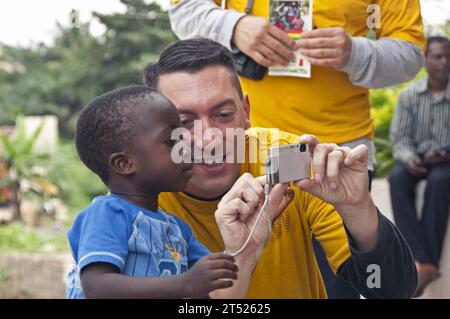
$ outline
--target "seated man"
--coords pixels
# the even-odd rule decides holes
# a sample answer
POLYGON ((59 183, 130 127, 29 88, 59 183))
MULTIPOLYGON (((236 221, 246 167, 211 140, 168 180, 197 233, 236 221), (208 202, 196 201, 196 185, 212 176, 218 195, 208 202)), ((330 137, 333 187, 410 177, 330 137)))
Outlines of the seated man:
POLYGON ((223 162, 209 163, 203 161, 194 165, 194 175, 188 184, 185 192, 160 194, 160 207, 180 217, 191 226, 198 239, 213 251, 223 251, 224 245, 214 218, 214 212, 222 200, 228 202, 234 197, 237 210, 241 201, 248 201, 247 194, 250 189, 262 190, 254 177, 264 173, 264 156, 258 157, 256 161, 251 161, 251 155, 260 153, 267 154, 267 148, 273 145, 297 143, 309 144, 313 157, 314 179, 298 181, 288 193, 282 216, 273 224, 272 239, 268 242, 252 276, 247 296, 251 298, 326 298, 326 292, 314 254, 312 239, 313 234, 322 245, 333 271, 350 282, 366 297, 381 298, 410 298, 414 292, 417 282, 416 270, 408 245, 394 225, 378 212, 369 194, 367 169, 368 149, 363 144, 352 150, 332 144, 317 144, 315 137, 306 135, 301 137, 274 129, 250 128, 249 114, 250 106, 248 96, 243 94, 229 51, 216 42, 203 39, 193 39, 178 42, 165 50, 157 63, 146 68, 144 76, 146 84, 156 88, 173 102, 180 113, 181 125, 194 133, 194 146, 203 150, 215 143, 226 145, 230 141, 213 139, 209 134, 200 135, 196 130, 194 121, 200 121, 202 129, 214 128, 226 136, 227 129, 247 129, 244 137, 232 141, 245 146, 245 162, 239 163, 227 152, 223 162), (379 269, 377 274, 370 269, 379 269))
POLYGON ((392 203, 396 224, 404 235, 408 242, 415 258, 419 276, 419 285, 416 296, 421 295, 428 284, 439 276, 438 270, 442 247, 447 227, 450 201, 450 153, 445 151, 445 145, 450 146, 450 87, 449 83, 450 67, 450 41, 442 37, 432 37, 428 39, 425 65, 429 76, 411 85, 401 93, 391 126, 391 138, 393 145, 393 155, 398 162, 390 175, 390 184, 392 203), (421 222, 418 221, 415 204, 415 192, 417 183, 423 179, 427 179, 427 185, 421 222))

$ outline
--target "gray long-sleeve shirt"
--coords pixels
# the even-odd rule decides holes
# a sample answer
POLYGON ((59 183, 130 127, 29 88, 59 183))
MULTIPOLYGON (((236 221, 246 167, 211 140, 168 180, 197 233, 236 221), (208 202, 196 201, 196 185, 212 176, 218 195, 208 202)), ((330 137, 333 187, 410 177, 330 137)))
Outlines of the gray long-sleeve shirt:
MULTIPOLYGON (((375 41, 362 37, 352 37, 352 52, 347 64, 342 70, 346 72, 354 85, 370 88, 381 88, 407 81, 415 76, 423 64, 424 58, 422 50, 418 47, 408 42, 396 39, 384 38, 375 41)), ((170 7, 169 12, 172 28, 180 39, 184 39, 201 36, 218 42, 231 50, 231 41, 235 25, 245 14, 229 9, 223 9, 211 0, 183 0, 170 7)))

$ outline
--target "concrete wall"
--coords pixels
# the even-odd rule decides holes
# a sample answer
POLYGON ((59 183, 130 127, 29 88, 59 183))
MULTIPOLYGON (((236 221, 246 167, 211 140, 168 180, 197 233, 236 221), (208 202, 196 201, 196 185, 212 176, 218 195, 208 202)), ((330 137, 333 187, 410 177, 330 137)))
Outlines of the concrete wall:
POLYGON ((48 298, 52 299, 61 298, 65 298, 65 277, 68 267, 69 256, 63 255, 18 254, 2 254, 0 257, 0 298, 48 298))

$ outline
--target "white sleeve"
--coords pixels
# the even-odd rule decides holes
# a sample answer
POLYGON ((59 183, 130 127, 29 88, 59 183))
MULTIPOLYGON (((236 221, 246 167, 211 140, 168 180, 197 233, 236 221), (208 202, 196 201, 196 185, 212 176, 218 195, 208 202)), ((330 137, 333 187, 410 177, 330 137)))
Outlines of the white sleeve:
POLYGON ((169 16, 172 28, 176 35, 182 40, 194 37, 204 37, 216 41, 231 50, 231 42, 234 28, 239 19, 246 15, 230 9, 223 9, 211 0, 182 0, 169 8, 169 16))
POLYGON ((387 38, 382 38, 378 40, 373 40, 363 37, 352 37, 352 50, 350 58, 347 64, 342 70, 348 73, 349 77, 353 84, 372 89, 385 87, 405 82, 413 78, 420 70, 424 62, 424 54, 420 48, 408 42, 402 40, 387 38))

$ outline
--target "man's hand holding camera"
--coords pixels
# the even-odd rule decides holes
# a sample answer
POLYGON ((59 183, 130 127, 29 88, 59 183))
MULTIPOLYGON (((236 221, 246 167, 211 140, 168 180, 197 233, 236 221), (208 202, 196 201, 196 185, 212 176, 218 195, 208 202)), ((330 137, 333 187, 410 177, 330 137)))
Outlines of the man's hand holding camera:
MULTIPOLYGON (((299 142, 303 144, 308 144, 312 159, 313 178, 294 182, 295 185, 328 203, 333 205, 341 216, 347 228, 350 232, 359 250, 368 252, 376 246, 378 235, 378 219, 377 210, 368 191, 368 175, 367 171, 368 149, 364 144, 352 149, 345 147, 340 147, 335 144, 319 144, 317 138, 311 135, 303 135, 299 142)), ((233 252, 241 248, 249 234, 264 201, 264 191, 263 186, 266 181, 266 175, 256 178, 249 174, 243 174, 230 190, 222 199, 216 212, 216 220, 226 244, 226 251, 233 252)), ((242 254, 252 254, 256 256, 260 254, 265 243, 269 237, 272 222, 278 217, 293 198, 292 191, 287 184, 276 184, 270 193, 268 214, 263 213, 260 221, 256 228, 249 245, 242 254)))
MULTIPOLYGON (((239 269, 253 269, 262 253, 265 244, 270 237, 273 222, 293 199, 293 190, 289 188, 289 184, 278 184, 273 187, 270 193, 266 210, 262 212, 259 222, 256 224, 260 212, 265 199, 263 186, 266 180, 265 176, 261 176, 257 178, 247 173, 242 175, 228 192, 221 200, 215 213, 216 222, 220 230, 225 247, 225 252, 230 253, 235 253, 243 249, 240 253, 236 255, 235 259, 239 269), (250 233, 254 226, 255 228, 253 234, 250 233), (244 246, 248 238, 249 238, 248 244, 244 246)), ((243 292, 247 291, 252 272, 246 271, 239 271, 240 281, 235 282, 234 290, 243 292)))
MULTIPOLYGON (((264 202, 265 198, 263 185, 266 183, 266 176, 254 177, 248 173, 244 173, 236 182, 233 186, 218 204, 218 208, 215 214, 217 224, 221 232, 225 245, 225 251, 230 253, 238 251, 244 244, 249 235, 252 228, 255 224, 256 220, 264 202)), ((277 218, 290 202, 293 197, 293 190, 289 188, 289 184, 277 184, 271 190, 266 211, 262 215, 260 220, 256 227, 251 239, 248 245, 239 257, 243 256, 254 255, 258 257, 271 234, 271 228, 273 221, 277 218)))
POLYGON ((314 178, 298 181, 295 185, 330 204, 334 206, 341 216, 347 228, 350 232, 359 250, 364 251, 369 251, 374 248, 377 242, 378 232, 378 219, 377 210, 368 191, 368 174, 367 170, 368 150, 365 145, 360 145, 353 149, 346 147, 340 147, 335 144, 319 144, 317 138, 311 135, 302 135, 300 142, 309 145, 312 158, 312 166, 314 174, 314 178))

